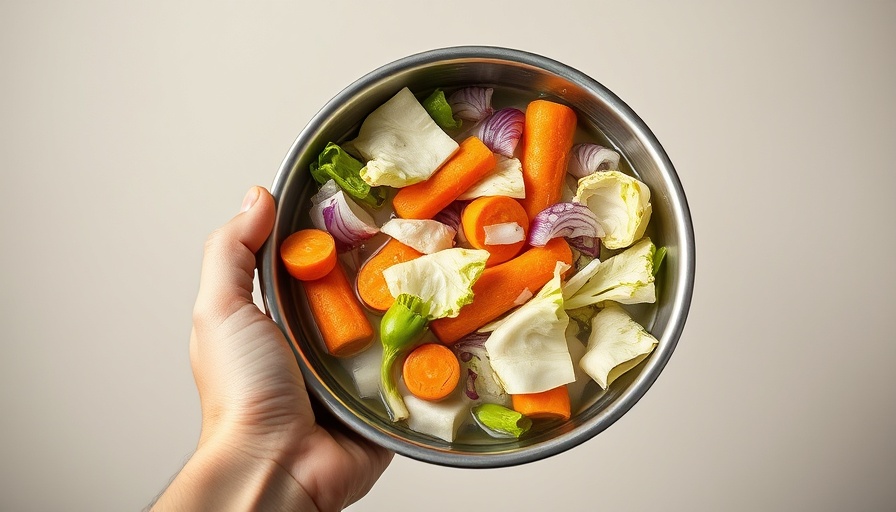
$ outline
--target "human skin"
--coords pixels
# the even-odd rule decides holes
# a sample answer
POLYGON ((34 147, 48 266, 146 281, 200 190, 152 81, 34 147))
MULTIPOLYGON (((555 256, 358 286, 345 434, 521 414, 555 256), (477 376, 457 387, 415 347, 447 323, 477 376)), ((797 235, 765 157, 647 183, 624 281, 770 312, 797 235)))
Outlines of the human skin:
POLYGON ((254 186, 246 195, 240 213, 210 235, 206 241, 198 293, 193 312, 193 326, 190 339, 190 360, 200 399, 202 423, 197 449, 153 506, 152 510, 275 510, 338 511, 364 496, 389 465, 394 454, 348 431, 324 412, 313 409, 293 352, 278 326, 253 303, 252 294, 256 253, 272 231, 276 202, 264 188, 254 186))

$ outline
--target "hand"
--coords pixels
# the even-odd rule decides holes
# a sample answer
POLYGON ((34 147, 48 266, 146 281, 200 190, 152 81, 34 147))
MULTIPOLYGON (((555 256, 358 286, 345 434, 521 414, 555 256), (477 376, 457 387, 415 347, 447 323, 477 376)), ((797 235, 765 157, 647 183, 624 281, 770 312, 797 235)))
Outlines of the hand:
POLYGON ((241 212, 207 239, 198 296, 195 304, 189 354, 201 402, 202 426, 197 450, 156 503, 154 510, 247 509, 340 510, 365 495, 390 463, 393 454, 349 432, 330 418, 316 418, 294 355, 278 326, 254 305, 252 297, 255 255, 272 230, 275 208, 273 197, 260 186, 248 192, 241 212))

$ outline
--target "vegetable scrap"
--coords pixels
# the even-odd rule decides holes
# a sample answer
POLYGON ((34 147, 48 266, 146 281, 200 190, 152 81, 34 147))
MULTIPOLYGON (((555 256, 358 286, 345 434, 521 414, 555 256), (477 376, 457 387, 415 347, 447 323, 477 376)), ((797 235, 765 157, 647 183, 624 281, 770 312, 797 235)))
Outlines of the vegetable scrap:
POLYGON ((473 86, 434 90, 419 99, 406 87, 368 115, 353 140, 328 142, 308 169, 318 186, 308 213, 312 226, 285 237, 279 248, 285 269, 301 283, 325 348, 352 376, 356 395, 376 412, 419 433, 451 443, 463 435, 495 440, 524 438, 544 426, 566 421, 652 353, 658 342, 626 307, 657 302, 655 280, 667 251, 646 236, 652 210, 649 187, 631 174, 623 155, 579 125, 575 109, 546 97, 513 106, 493 88, 473 86), (502 109, 491 103, 497 93, 502 109))

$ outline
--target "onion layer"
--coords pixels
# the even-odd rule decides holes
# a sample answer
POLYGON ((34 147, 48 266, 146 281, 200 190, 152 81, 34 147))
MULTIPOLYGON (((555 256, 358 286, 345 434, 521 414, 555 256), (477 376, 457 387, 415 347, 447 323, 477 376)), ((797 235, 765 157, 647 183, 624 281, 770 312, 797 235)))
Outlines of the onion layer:
POLYGON ((515 108, 505 108, 495 112, 479 125, 477 135, 494 153, 511 158, 522 135, 525 116, 523 112, 515 108))
POLYGON ((573 146, 569 163, 567 168, 567 172, 576 178, 582 178, 595 172, 607 170, 613 170, 617 168, 620 158, 619 153, 596 144, 584 143, 573 146))
POLYGON ((536 215, 530 224, 528 243, 533 246, 544 246, 551 239, 557 237, 565 237, 570 244, 577 249, 595 258, 599 254, 600 246, 599 239, 604 233, 594 213, 585 205, 572 202, 565 202, 552 205, 536 215))
POLYGON ((472 87, 468 87, 458 90, 449 96, 447 100, 452 110, 454 116, 469 121, 478 122, 487 117, 493 113, 493 109, 491 105, 491 99, 493 92, 493 88, 472 87))

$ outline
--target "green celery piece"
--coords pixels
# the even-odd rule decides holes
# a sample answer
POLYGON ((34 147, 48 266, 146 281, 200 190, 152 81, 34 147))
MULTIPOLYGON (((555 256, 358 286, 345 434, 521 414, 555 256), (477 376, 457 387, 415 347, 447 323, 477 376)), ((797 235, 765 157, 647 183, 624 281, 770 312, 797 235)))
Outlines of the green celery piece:
POLYGON ((653 275, 655 276, 657 275, 664 260, 667 252, 666 248, 663 246, 657 248, 653 258, 653 275))
POLYGON ((397 386, 394 367, 397 361, 412 349, 426 330, 428 325, 429 306, 418 297, 407 294, 401 294, 383 316, 380 325, 380 339, 383 346, 383 357, 381 363, 381 389, 384 401, 391 419, 395 422, 408 418, 408 412, 397 386))
POLYGON ((380 207, 385 201, 385 191, 378 187, 370 187, 360 176, 360 172, 363 167, 362 163, 350 155, 335 143, 330 142, 319 155, 317 161, 310 163, 310 171, 315 181, 322 185, 332 178, 338 184, 340 188, 353 197, 373 207, 380 207))
POLYGON ((484 403, 472 408, 472 414, 479 425, 491 435, 495 437, 508 437, 519 438, 531 428, 532 424, 532 420, 518 412, 498 404, 484 403))
POLYGON ((454 118, 452 110, 446 99, 444 92, 440 89, 436 89, 430 96, 423 100, 422 105, 436 123, 443 129, 455 129, 460 128, 462 124, 462 120, 454 118))

